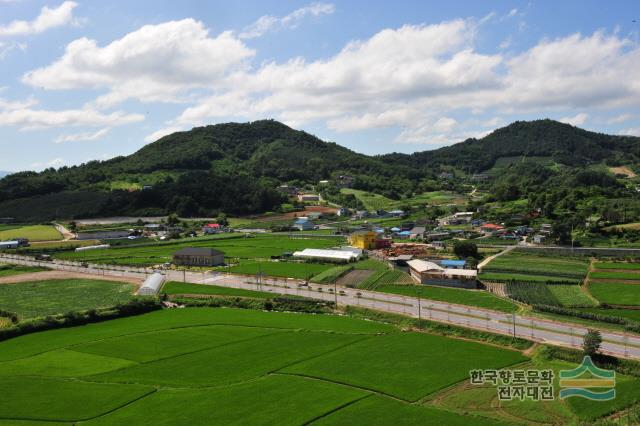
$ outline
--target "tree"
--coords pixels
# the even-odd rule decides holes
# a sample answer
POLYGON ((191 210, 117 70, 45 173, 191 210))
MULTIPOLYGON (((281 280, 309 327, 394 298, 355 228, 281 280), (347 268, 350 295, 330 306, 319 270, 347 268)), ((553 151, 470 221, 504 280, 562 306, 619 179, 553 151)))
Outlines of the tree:
POLYGON ((586 356, 592 356, 596 354, 599 350, 602 342, 602 338, 601 333, 597 330, 588 330, 583 339, 583 351, 586 356))
POLYGON ((464 259, 469 257, 478 258, 479 254, 478 253, 478 249, 476 244, 470 241, 466 241, 456 240, 454 243, 454 254, 460 258, 464 259))

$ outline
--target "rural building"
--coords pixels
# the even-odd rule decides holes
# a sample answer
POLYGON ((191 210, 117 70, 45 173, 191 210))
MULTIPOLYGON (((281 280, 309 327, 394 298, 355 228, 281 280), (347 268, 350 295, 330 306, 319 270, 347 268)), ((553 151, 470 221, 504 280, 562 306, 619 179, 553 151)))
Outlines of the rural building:
POLYGON ((19 246, 19 242, 17 241, 2 241, 4 242, 0 242, 0 250, 15 249, 17 249, 19 246))
POLYGON ((107 231, 85 232, 78 232, 76 238, 78 240, 90 240, 95 239, 99 240, 114 239, 119 239, 126 238, 132 233, 129 231, 123 230, 125 231, 107 231))
POLYGON ((410 235, 410 239, 420 239, 424 238, 424 235, 426 231, 426 227, 414 227, 409 231, 410 235))
POLYGON ((299 189, 296 187, 286 185, 282 185, 277 188, 277 191, 283 194, 292 196, 298 194, 299 189))
POLYGON ((100 245, 95 245, 91 246, 79 247, 75 248, 75 252, 89 251, 91 250, 106 249, 112 247, 108 244, 102 244, 100 245))
POLYGON ((545 242, 546 236, 538 234, 537 234, 533 236, 533 243, 537 244, 541 244, 545 242))
POLYGON ((312 202, 321 200, 319 195, 311 194, 299 194, 298 196, 298 200, 302 202, 312 202))
POLYGON ((480 230, 486 234, 493 234, 504 229, 504 227, 503 226, 491 223, 487 223, 482 225, 481 224, 480 230))
POLYGON ((215 234, 223 232, 223 228, 220 224, 214 223, 210 223, 203 226, 202 230, 204 234, 215 234))
POLYGON ((224 252, 210 248, 198 248, 192 247, 190 248, 185 248, 173 254, 173 263, 177 265, 192 266, 217 266, 224 265, 224 252))
POLYGON ((456 260, 445 259, 445 260, 440 260, 439 265, 447 269, 463 269, 466 264, 466 260, 456 260))
POLYGON ((138 295, 142 295, 151 296, 157 295, 165 281, 166 277, 162 274, 157 272, 147 278, 141 287, 138 291, 138 295))
POLYGON ((447 269, 433 262, 415 259, 407 262, 411 277, 418 283, 437 286, 472 289, 477 288, 477 271, 465 269, 447 269))
POLYGON ((293 223, 292 227, 301 231, 306 231, 315 229, 315 225, 309 219, 305 217, 302 217, 298 219, 293 223))
POLYGON ((311 220, 316 220, 320 219, 323 215, 323 213, 321 212, 312 211, 306 213, 308 219, 311 220))
POLYGON ((402 210, 393 210, 387 213, 393 217, 401 217, 405 215, 405 212, 402 210))
POLYGON ((450 237, 450 232, 446 231, 442 231, 444 232, 431 232, 426 234, 425 239, 432 241, 447 239, 450 237))
POLYGON ((360 231, 352 233, 349 237, 349 243, 351 246, 359 248, 365 250, 370 250, 376 248, 376 233, 369 231, 360 231))
POLYGON ((338 250, 316 249, 305 249, 301 251, 294 252, 293 256, 294 258, 311 260, 318 260, 332 262, 344 263, 357 260, 361 256, 358 253, 350 250, 338 250))
POLYGON ((157 224, 151 223, 153 224, 146 224, 144 227, 145 231, 154 232, 162 231, 166 229, 165 225, 161 224, 157 224))
POLYGON ((336 210, 336 215, 339 216, 348 216, 349 214, 349 209, 343 207, 336 210))
POLYGON ((338 177, 338 181, 337 186, 341 188, 352 188, 355 182, 355 177, 348 175, 341 175, 338 177))

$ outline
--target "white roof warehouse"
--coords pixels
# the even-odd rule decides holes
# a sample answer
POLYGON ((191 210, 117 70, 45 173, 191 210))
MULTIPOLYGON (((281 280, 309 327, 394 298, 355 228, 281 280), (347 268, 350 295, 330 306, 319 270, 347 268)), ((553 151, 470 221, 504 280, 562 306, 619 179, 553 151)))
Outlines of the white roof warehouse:
POLYGON ((293 255, 294 258, 308 259, 321 260, 333 262, 348 262, 353 260, 357 260, 360 256, 357 252, 350 251, 321 249, 304 249, 304 250, 295 252, 293 255))

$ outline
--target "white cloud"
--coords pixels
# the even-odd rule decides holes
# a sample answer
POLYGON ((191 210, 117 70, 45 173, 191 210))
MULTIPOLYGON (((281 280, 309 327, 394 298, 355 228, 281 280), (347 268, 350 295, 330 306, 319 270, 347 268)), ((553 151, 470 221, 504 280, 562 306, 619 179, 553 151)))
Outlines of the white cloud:
POLYGON ((186 19, 155 25, 147 25, 103 47, 98 46, 97 41, 84 38, 73 41, 66 48, 64 55, 51 65, 29 72, 23 76, 23 82, 32 86, 52 90, 91 88, 95 89, 106 88, 108 93, 98 98, 95 104, 99 107, 112 106, 127 99, 132 98, 147 102, 171 102, 185 100, 181 96, 193 89, 218 85, 229 72, 245 66, 246 60, 254 55, 254 51, 248 48, 229 31, 212 38, 203 24, 192 19, 186 19))
POLYGON ((0 41, 0 60, 6 58, 12 51, 16 50, 25 51, 27 47, 27 43, 21 43, 13 41, 11 42, 4 42, 0 41))
POLYGON ((67 142, 89 141, 93 141, 101 139, 109 133, 110 128, 106 127, 93 132, 87 132, 71 134, 66 134, 60 135, 53 141, 57 144, 67 142))
POLYGON ((89 109, 67 110, 61 110, 55 111, 39 109, 33 109, 28 108, 8 109, 0 112, 0 126, 17 126, 24 130, 76 126, 118 126, 138 122, 144 120, 144 116, 137 114, 129 114, 119 111, 106 114, 98 111, 89 109))
POLYGON ((632 136, 636 136, 640 137, 640 127, 635 127, 637 128, 628 128, 624 129, 619 132, 617 132, 621 135, 632 136))
POLYGON ((183 131, 186 129, 182 127, 168 127, 166 128, 160 129, 148 135, 144 138, 144 141, 150 143, 150 142, 154 142, 161 138, 162 137, 176 132, 183 131))
POLYGON ((51 160, 47 162, 37 162, 33 163, 30 165, 31 169, 35 170, 36 171, 41 171, 48 168, 58 168, 63 166, 67 163, 66 162, 63 158, 58 157, 51 160))
POLYGON ((5 25, 0 25, 0 36, 20 36, 25 35, 38 34, 50 29, 74 23, 73 13, 73 9, 77 7, 77 3, 73 1, 66 1, 59 6, 52 9, 46 6, 42 8, 39 15, 33 21, 15 20, 5 25))
POLYGON ((574 116, 560 118, 558 121, 576 126, 580 126, 584 124, 588 118, 588 114, 584 113, 579 113, 574 116))
POLYGON ((611 118, 607 120, 606 124, 619 124, 630 120, 634 118, 634 114, 624 113, 617 116, 611 118))
POLYGON ((326 3, 314 3, 296 10, 283 17, 277 17, 270 15, 265 15, 260 17, 252 24, 243 30, 238 36, 242 39, 250 39, 260 37, 266 33, 284 28, 294 28, 299 25, 302 20, 308 16, 317 16, 333 14, 335 10, 335 5, 326 3))

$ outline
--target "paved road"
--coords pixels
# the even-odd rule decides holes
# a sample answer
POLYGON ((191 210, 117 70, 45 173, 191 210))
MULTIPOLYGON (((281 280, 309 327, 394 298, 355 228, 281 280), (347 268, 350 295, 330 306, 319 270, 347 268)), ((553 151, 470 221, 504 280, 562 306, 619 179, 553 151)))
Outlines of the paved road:
MULTIPOLYGON (((336 302, 341 305, 357 306, 441 322, 508 335, 513 335, 538 342, 562 346, 579 348, 582 343, 582 337, 587 331, 586 327, 566 322, 554 321, 518 315, 506 314, 501 312, 417 298, 336 286, 311 284, 307 286, 303 281, 294 279, 261 278, 222 273, 202 273, 182 271, 164 271, 168 280, 198 283, 244 289, 266 291, 289 295, 294 295, 336 302)), ((79 262, 58 261, 52 262, 39 262, 30 257, 0 254, 0 262, 47 267, 55 269, 81 272, 97 275, 143 278, 151 274, 154 270, 141 268, 90 264, 83 268, 79 262)), ((640 359, 640 335, 600 330, 603 337, 602 351, 619 357, 640 359)))

